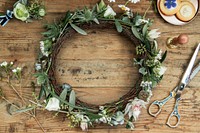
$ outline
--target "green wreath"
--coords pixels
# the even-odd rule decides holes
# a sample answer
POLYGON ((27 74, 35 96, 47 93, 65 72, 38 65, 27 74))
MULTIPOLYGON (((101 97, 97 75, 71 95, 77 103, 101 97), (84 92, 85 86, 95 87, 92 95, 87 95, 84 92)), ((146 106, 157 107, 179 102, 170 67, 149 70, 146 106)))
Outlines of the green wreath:
POLYGON ((38 59, 35 65, 37 72, 35 75, 37 78, 37 83, 42 86, 38 97, 40 100, 43 96, 46 101, 45 108, 50 111, 55 111, 65 113, 68 118, 71 119, 71 127, 79 126, 84 130, 86 130, 95 123, 106 123, 112 126, 115 126, 126 122, 126 128, 134 129, 133 123, 139 116, 141 108, 145 106, 149 101, 149 100, 152 95, 152 90, 162 78, 163 75, 166 69, 162 64, 166 56, 167 52, 162 55, 162 51, 158 49, 157 43, 155 39, 159 36, 157 29, 151 30, 149 28, 153 21, 137 14, 133 14, 125 5, 118 5, 121 9, 125 10, 125 13, 120 15, 115 13, 111 7, 105 5, 103 0, 91 9, 85 7, 84 9, 73 12, 68 11, 65 16, 58 22, 46 25, 46 31, 42 33, 44 37, 42 41, 40 41, 40 51, 38 59), (116 28, 119 33, 124 35, 132 41, 136 48, 137 58, 133 60, 134 64, 138 65, 140 77, 134 88, 133 88, 125 95, 115 102, 106 104, 105 105, 95 106, 85 103, 76 98, 74 90, 69 84, 65 83, 58 85, 54 77, 54 73, 56 61, 56 57, 62 45, 63 41, 71 36, 76 32, 86 36, 88 34, 82 29, 93 28, 95 27, 116 28), (128 114, 128 118, 124 117, 128 114))

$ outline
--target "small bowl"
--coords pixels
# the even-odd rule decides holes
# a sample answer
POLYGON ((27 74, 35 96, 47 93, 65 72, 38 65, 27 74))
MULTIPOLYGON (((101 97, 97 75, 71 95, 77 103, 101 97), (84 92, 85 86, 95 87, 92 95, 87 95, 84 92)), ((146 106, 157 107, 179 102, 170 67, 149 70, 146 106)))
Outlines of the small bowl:
POLYGON ((199 7, 199 0, 190 0, 190 2, 194 5, 196 12, 194 17, 190 20, 186 22, 179 20, 175 15, 169 16, 164 15, 161 11, 159 5, 159 4, 161 0, 157 0, 157 8, 159 12, 159 13, 164 20, 171 24, 176 25, 183 25, 187 24, 193 20, 194 20, 198 13, 199 7))

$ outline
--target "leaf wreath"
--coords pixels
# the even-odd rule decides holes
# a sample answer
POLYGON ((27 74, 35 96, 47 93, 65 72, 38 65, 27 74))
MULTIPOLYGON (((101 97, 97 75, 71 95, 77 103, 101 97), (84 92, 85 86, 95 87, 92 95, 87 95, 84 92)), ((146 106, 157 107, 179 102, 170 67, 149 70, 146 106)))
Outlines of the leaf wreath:
POLYGON ((91 9, 86 8, 72 12, 68 11, 64 17, 60 21, 45 25, 46 31, 42 33, 44 37, 40 44, 40 51, 36 65, 37 72, 35 75, 37 78, 37 83, 42 86, 38 98, 44 97, 47 102, 45 109, 66 113, 66 115, 72 122, 72 126, 80 125, 81 129, 86 129, 88 125, 91 125, 96 122, 99 123, 103 122, 113 126, 114 125, 122 124, 126 121, 126 127, 133 129, 133 125, 132 121, 137 119, 138 115, 135 115, 134 110, 137 106, 139 110, 147 104, 152 94, 152 88, 156 87, 157 83, 160 82, 166 69, 162 64, 166 57, 167 53, 162 54, 162 51, 158 49, 157 43, 155 39, 159 36, 159 34, 156 29, 152 30, 149 29, 153 22, 152 20, 148 19, 148 20, 138 14, 134 14, 130 11, 120 15, 115 13, 110 6, 106 6, 103 0, 91 9), (90 28, 115 28, 121 34, 127 37, 132 41, 136 48, 137 58, 133 60, 134 64, 138 65, 140 76, 137 83, 135 85, 128 93, 121 97, 118 101, 99 106, 90 105, 79 100, 75 95, 73 88, 69 84, 65 83, 58 85, 54 76, 54 72, 56 65, 56 57, 59 52, 64 40, 70 37, 77 32, 83 35, 87 35, 86 29, 90 28), (123 118, 128 113, 128 119, 123 118), (59 106, 56 106, 57 102, 59 106))

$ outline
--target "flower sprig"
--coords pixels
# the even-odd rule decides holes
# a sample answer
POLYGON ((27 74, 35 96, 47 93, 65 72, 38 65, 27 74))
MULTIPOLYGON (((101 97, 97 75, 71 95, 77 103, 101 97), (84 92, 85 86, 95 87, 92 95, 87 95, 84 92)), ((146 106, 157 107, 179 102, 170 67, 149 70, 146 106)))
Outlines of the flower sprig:
MULTIPOLYGON (((65 113, 67 117, 71 120, 71 127, 80 126, 83 130, 87 130, 93 123, 105 123, 114 126, 120 125, 126 123, 126 128, 134 129, 133 122, 137 120, 141 111, 149 101, 149 100, 152 95, 152 90, 161 80, 166 69, 162 64, 165 59, 167 52, 163 53, 158 47, 156 40, 156 38, 160 36, 160 32, 158 32, 158 29, 149 29, 153 22, 151 19, 146 19, 145 17, 138 14, 134 14, 131 9, 124 9, 125 13, 119 15, 114 11, 110 5, 106 5, 103 0, 98 3, 91 9, 87 8, 77 10, 74 12, 68 11, 63 19, 58 22, 54 22, 53 24, 46 24, 46 31, 42 33, 44 37, 40 42, 40 51, 37 63, 35 65, 37 73, 35 75, 37 82, 41 87, 38 99, 44 98, 47 102, 42 106, 46 106, 44 108, 50 111, 55 111, 65 113), (125 99, 121 99, 117 102, 102 106, 99 106, 99 109, 95 109, 81 105, 76 102, 76 95, 71 85, 65 83, 61 84, 59 88, 62 92, 59 94, 55 93, 55 87, 52 81, 53 79, 49 74, 52 63, 52 59, 54 51, 55 46, 59 43, 63 36, 71 30, 73 30, 83 35, 87 35, 87 32, 79 26, 87 23, 94 24, 101 24, 101 21, 108 21, 115 25, 117 31, 121 33, 125 29, 130 31, 131 34, 137 38, 138 42, 136 46, 136 50, 137 58, 134 58, 134 64, 139 67, 138 73, 140 74, 140 80, 136 84, 136 88, 132 88, 134 89, 141 90, 138 96, 134 98, 126 98, 129 100, 125 102, 125 99)), ((129 2, 134 3, 139 2, 134 0, 130 0, 123 6, 126 6, 129 2)), ((110 2, 115 2, 115 0, 110 0, 110 2)), ((37 103, 40 101, 36 101, 37 103)))
POLYGON ((36 19, 42 19, 42 17, 44 17, 46 13, 44 5, 43 6, 42 1, 38 0, 29 0, 31 1, 25 0, 20 0, 16 2, 13 7, 14 7, 13 11, 15 18, 19 19, 19 20, 27 22, 31 22, 31 18, 36 19))

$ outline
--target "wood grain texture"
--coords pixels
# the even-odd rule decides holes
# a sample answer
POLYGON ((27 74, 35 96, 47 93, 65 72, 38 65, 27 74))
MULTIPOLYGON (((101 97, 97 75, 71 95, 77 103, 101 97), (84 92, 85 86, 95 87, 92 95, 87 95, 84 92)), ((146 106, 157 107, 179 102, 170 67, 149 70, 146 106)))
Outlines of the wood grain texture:
MULTIPOLYGON (((71 38, 65 41, 57 58, 56 77, 59 83, 67 82, 73 86, 78 97, 83 101, 95 104, 99 104, 114 101, 124 94, 128 92, 135 82, 138 77, 138 69, 132 65, 132 58, 135 57, 134 48, 131 42, 126 38, 118 34, 115 30, 95 29, 90 29, 87 36, 75 35, 71 38)), ((31 24, 26 24, 14 19, 9 22, 5 27, 0 27, 0 62, 5 61, 16 61, 17 65, 24 67, 24 75, 22 88, 20 92, 26 100, 32 98, 32 90, 30 86, 31 81, 35 80, 32 74, 34 71, 34 65, 39 49, 39 42, 42 38, 40 32, 44 31, 43 24, 47 22, 51 22, 62 17, 67 10, 73 10, 87 6, 92 6, 99 0, 45 0, 45 4, 47 9, 47 16, 42 21, 35 21, 31 24)), ((161 99, 167 96, 170 90, 174 88, 178 83, 197 43, 200 42, 200 18, 199 14, 193 22, 183 26, 174 26, 167 23, 157 14, 151 8, 146 16, 155 20, 152 28, 158 28, 162 32, 161 36, 158 40, 159 46, 163 51, 168 50, 168 55, 164 65, 168 68, 164 77, 160 84, 155 88, 154 95, 151 100, 161 99), (177 49, 169 49, 166 46, 166 38, 176 36, 181 33, 187 33, 190 39, 188 44, 181 46, 177 49)), ((180 103, 179 109, 181 116, 181 121, 179 126, 173 130, 165 125, 166 119, 171 112, 174 102, 173 100, 169 101, 163 109, 162 113, 156 118, 150 116, 144 108, 138 121, 134 123, 136 128, 133 132, 140 133, 166 133, 170 132, 177 133, 200 133, 200 74, 196 76, 187 87, 183 94, 180 103)), ((26 132, 31 133, 38 133, 42 132, 34 119, 22 114, 12 116, 7 113, 5 101, 0 100, 0 133, 22 133, 26 132)), ((63 114, 53 118, 54 113, 45 111, 37 110, 37 117, 44 128, 46 132, 53 133, 57 132, 62 133, 66 133, 82 132, 79 128, 72 129, 68 127, 69 122, 63 114)), ((128 133, 132 131, 125 130, 124 126, 112 127, 102 124, 90 129, 89 132, 94 133, 128 133)), ((20 101, 6 83, 0 82, 0 86, 9 100, 15 103, 20 103, 20 101)), ((130 8, 135 12, 143 14, 150 4, 148 1, 143 0, 136 4, 130 4, 130 8)), ((15 0, 0 0, 0 12, 2 13, 11 8, 15 0)), ((121 12, 117 5, 123 3, 123 0, 116 0, 117 2, 111 4, 117 12, 121 12)), ((20 86, 16 82, 15 86, 20 86)), ((40 88, 36 88, 37 93, 40 88)), ((200 58, 199 54, 198 59, 200 58)))

